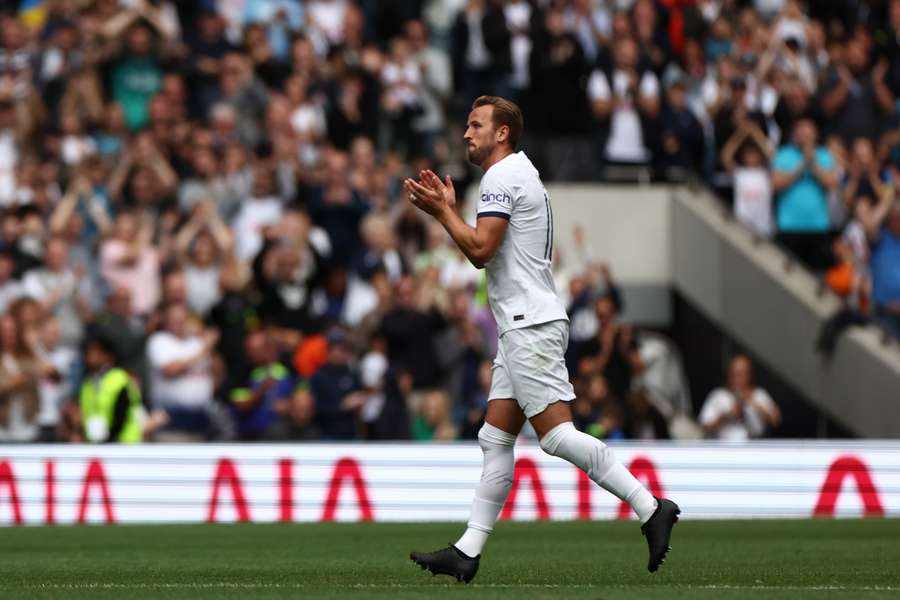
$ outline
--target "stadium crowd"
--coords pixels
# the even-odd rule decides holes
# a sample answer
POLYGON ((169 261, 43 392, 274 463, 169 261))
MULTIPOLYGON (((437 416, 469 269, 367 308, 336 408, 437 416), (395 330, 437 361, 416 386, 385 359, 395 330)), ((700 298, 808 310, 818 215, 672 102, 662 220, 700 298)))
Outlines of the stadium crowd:
MULTIPOLYGON (((702 177, 733 196, 735 216, 762 236, 773 236, 817 267, 829 266, 821 241, 833 242, 837 265, 827 272, 828 284, 848 299, 849 320, 874 317, 900 338, 900 209, 894 200, 893 182, 900 172, 900 2, 761 0, 220 0, 49 0, 0 3, 0 427, 0 441, 449 439, 474 437, 484 413, 496 338, 482 273, 470 266, 437 225, 424 219, 400 194, 402 178, 427 167, 453 176, 460 190, 479 176, 465 161, 461 126, 472 100, 483 93, 507 96, 523 105, 527 127, 524 144, 547 179, 606 179, 635 168, 662 178, 702 177)), ((578 426, 600 437, 665 437, 698 431, 685 417, 684 385, 667 340, 621 322, 622 300, 608 267, 584 255, 559 268, 558 285, 570 307, 573 340, 567 357, 578 395, 574 410, 578 426)), ((727 385, 711 396, 700 417, 708 434, 757 435, 780 418, 770 398, 752 387, 747 359, 737 358, 727 385)))

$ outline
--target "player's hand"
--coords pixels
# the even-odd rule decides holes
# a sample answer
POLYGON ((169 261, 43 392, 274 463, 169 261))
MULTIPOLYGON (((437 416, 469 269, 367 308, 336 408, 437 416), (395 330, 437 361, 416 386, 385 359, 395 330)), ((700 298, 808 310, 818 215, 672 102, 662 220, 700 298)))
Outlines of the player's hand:
POLYGON ((456 195, 454 185, 451 176, 447 175, 443 181, 434 173, 430 170, 425 170, 420 173, 420 179, 431 188, 439 190, 448 206, 452 208, 456 206, 456 195))
POLYGON ((448 200, 449 196, 455 205, 455 195, 450 178, 448 177, 449 188, 434 176, 440 185, 436 185, 423 171, 421 183, 409 178, 404 181, 404 189, 408 195, 411 203, 421 210, 431 215, 436 216, 449 207, 454 205, 448 200))

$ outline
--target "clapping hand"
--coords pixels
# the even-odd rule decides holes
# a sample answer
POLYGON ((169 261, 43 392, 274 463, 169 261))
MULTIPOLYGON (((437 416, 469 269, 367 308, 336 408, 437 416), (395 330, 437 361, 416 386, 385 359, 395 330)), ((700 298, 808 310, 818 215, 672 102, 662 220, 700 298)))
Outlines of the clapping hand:
POLYGON ((456 196, 452 178, 448 175, 443 181, 430 170, 424 170, 420 172, 420 178, 418 182, 411 178, 404 180, 404 189, 407 193, 411 202, 419 209, 434 216, 438 215, 447 208, 454 208, 456 201, 456 196))

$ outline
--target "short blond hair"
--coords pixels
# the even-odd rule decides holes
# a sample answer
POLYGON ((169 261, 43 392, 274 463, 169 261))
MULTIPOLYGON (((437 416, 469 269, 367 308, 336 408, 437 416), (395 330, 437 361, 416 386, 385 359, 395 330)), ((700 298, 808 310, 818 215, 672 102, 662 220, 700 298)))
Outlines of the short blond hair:
POLYGON ((524 128, 524 121, 521 110, 517 104, 504 98, 497 96, 482 95, 475 100, 472 105, 473 110, 482 106, 493 106, 492 121, 495 127, 507 126, 509 131, 508 139, 511 147, 515 149, 517 145, 524 128))

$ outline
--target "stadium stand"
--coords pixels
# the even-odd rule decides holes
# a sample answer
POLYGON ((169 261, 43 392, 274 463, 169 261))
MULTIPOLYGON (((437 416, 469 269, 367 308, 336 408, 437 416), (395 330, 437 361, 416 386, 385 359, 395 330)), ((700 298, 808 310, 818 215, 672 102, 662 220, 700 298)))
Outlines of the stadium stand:
MULTIPOLYGON (((551 190, 560 224, 556 241, 568 258, 557 273, 573 322, 570 371, 579 394, 578 425, 601 438, 702 436, 695 420, 706 396, 718 385, 735 346, 747 350, 783 395, 768 386, 786 418, 770 435, 897 435, 896 424, 877 417, 898 377, 896 338, 900 329, 900 210, 893 191, 900 167, 900 2, 593 0, 242 0, 48 0, 0 3, 0 442, 98 440, 83 408, 84 348, 97 339, 139 386, 145 440, 473 439, 485 409, 485 376, 496 345, 496 327, 486 306, 484 277, 402 197, 402 178, 426 168, 452 175, 461 190, 479 176, 466 162, 461 129, 471 101, 480 94, 501 94, 522 104, 527 126, 522 145, 547 180, 591 183, 580 196, 564 186, 551 190), (585 228, 572 229, 587 196, 611 193, 610 181, 627 182, 634 195, 661 194, 649 181, 689 184, 662 192, 665 207, 634 236, 669 274, 645 284, 624 254, 642 253, 642 245, 608 248, 585 228), (682 301, 692 305, 728 343, 700 353, 679 324, 682 301), (753 304, 784 312, 789 327, 757 327, 753 304), (605 343, 616 346, 608 362, 597 361, 605 343), (755 285, 729 285, 750 272, 755 285)), ((589 219, 622 218, 612 208, 589 219)))

